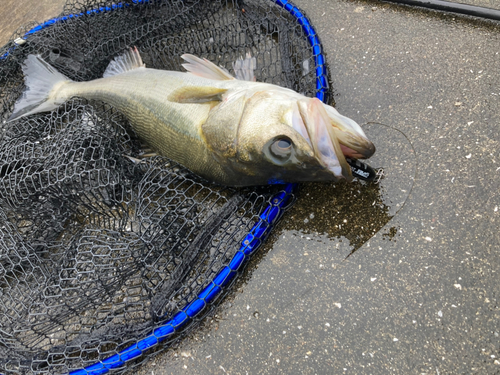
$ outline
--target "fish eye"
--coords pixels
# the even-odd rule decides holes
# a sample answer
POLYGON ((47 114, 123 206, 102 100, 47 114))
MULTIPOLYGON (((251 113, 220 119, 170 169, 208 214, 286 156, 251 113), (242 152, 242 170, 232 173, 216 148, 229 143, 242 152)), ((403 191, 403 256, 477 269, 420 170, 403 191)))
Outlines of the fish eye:
POLYGON ((291 141, 288 139, 284 138, 277 141, 276 142, 276 147, 280 149, 281 150, 285 151, 291 148, 291 141))
POLYGON ((282 160, 285 160, 289 158, 291 154, 292 150, 292 142, 289 138, 285 137, 284 137, 276 139, 271 145, 270 148, 271 153, 273 156, 282 160))

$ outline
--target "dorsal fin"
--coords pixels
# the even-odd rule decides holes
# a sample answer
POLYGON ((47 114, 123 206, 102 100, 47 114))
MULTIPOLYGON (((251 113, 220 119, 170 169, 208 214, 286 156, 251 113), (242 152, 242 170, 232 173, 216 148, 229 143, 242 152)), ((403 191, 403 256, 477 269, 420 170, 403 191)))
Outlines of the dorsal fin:
POLYGON ((192 74, 205 78, 216 80, 234 80, 235 78, 226 71, 221 68, 217 66, 213 63, 206 59, 201 59, 193 55, 189 54, 184 54, 181 56, 187 63, 181 65, 192 74))
POLYGON ((110 62, 103 75, 104 78, 120 74, 139 68, 145 67, 137 47, 133 47, 126 51, 121 55, 115 57, 115 59, 110 62))
POLYGON ((254 74, 256 67, 256 58, 252 56, 250 52, 247 52, 244 60, 242 56, 232 64, 235 72, 236 79, 241 80, 247 81, 251 81, 255 82, 256 78, 254 74))

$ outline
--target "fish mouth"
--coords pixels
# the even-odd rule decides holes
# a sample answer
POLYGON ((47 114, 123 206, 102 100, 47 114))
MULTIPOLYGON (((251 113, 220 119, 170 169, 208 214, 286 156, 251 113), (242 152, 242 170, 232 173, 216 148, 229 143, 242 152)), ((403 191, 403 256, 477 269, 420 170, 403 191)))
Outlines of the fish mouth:
POLYGON ((332 107, 326 106, 317 98, 298 101, 297 105, 300 116, 293 116, 295 120, 293 126, 308 142, 312 147, 316 157, 320 163, 338 178, 352 179, 351 169, 345 158, 347 157, 353 159, 363 159, 371 157, 375 151, 375 147, 372 142, 368 140, 365 134, 359 125, 351 119, 341 115, 332 107))

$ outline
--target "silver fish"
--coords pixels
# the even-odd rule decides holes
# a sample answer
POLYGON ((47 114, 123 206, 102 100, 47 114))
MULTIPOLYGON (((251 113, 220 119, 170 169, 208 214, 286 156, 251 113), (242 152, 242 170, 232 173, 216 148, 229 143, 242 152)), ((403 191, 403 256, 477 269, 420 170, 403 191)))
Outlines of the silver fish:
POLYGON ((86 82, 73 82, 37 56, 29 55, 23 66, 26 90, 17 102, 10 120, 55 109, 73 96, 101 100, 111 105, 125 115, 140 138, 161 154, 183 165, 195 173, 214 183, 232 186, 245 186, 284 182, 317 181, 335 181, 341 178, 351 179, 351 172, 345 158, 369 158, 376 149, 358 125, 352 120, 339 114, 333 107, 323 104, 319 99, 306 97, 292 90, 271 84, 239 80, 207 60, 190 55, 183 55, 187 72, 167 71, 146 68, 137 49, 130 49, 110 63, 102 78, 86 82))

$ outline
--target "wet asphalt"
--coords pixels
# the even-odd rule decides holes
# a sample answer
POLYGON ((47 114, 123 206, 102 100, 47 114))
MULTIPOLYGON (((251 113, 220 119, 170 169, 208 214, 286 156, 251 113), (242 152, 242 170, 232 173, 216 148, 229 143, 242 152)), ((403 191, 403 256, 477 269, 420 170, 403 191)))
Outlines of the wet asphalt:
MULTIPOLYGON (((174 349, 162 353, 139 368, 136 374, 487 374, 500 374, 500 233, 500 23, 370 1, 298 0, 294 3, 306 12, 321 38, 329 65, 335 104, 338 111, 362 124, 379 149, 371 165, 383 168, 385 175, 379 184, 304 185, 297 203, 287 214, 232 295, 223 304, 216 315, 174 349)), ((0 41, 3 45, 16 27, 31 19, 41 21, 59 14, 65 1, 45 0, 42 9, 39 1, 7 0, 0 10, 0 41)), ((463 2, 500 9, 500 4, 492 0, 469 0, 463 2)))

